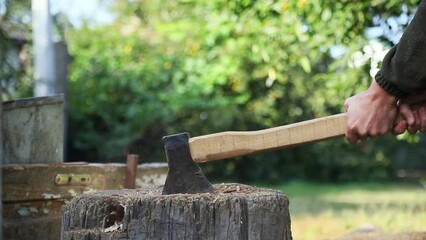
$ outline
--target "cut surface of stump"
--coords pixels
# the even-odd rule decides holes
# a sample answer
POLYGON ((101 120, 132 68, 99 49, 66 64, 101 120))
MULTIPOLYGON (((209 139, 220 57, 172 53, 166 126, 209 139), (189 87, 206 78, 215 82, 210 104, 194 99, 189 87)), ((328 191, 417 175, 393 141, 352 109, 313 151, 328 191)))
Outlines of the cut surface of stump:
POLYGON ((183 194, 161 195, 162 187, 139 189, 106 191, 81 195, 73 199, 64 209, 61 234, 63 239, 67 240, 116 239, 166 239, 213 240, 244 239, 287 240, 292 239, 290 227, 289 202, 285 194, 279 191, 238 184, 214 184, 215 193, 183 194))

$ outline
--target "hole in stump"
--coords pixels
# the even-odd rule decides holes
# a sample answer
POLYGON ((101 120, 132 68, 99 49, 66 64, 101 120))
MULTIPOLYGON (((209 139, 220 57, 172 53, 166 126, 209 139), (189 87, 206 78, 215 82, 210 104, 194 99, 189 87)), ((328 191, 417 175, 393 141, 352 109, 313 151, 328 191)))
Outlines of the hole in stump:
POLYGON ((107 228, 112 226, 116 223, 118 223, 122 221, 124 217, 124 207, 120 205, 109 205, 106 210, 107 210, 108 215, 104 218, 104 228, 107 228))

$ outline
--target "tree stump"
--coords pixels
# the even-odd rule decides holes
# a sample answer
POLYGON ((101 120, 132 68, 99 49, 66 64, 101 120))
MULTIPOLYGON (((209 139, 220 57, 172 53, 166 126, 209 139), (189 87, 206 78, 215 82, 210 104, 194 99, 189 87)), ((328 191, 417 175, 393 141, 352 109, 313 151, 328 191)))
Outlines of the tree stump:
POLYGON ((214 184, 215 193, 185 194, 161 195, 162 187, 143 189, 106 191, 81 195, 75 198, 65 207, 61 232, 63 240, 122 239, 171 239, 194 240, 243 239, 288 240, 292 239, 290 226, 289 203, 288 198, 280 191, 254 187, 238 184, 214 184))

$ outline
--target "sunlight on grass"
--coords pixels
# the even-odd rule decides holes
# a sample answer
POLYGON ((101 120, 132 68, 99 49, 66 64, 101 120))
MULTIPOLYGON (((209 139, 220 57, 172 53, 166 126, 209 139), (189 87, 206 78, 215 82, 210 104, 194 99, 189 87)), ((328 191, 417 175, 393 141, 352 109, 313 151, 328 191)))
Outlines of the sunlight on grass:
POLYGON ((392 184, 347 184, 343 185, 304 183, 297 182, 274 187, 285 192, 288 196, 290 200, 290 207, 292 231, 294 240, 327 239, 334 239, 367 224, 373 225, 387 233, 414 231, 426 231, 426 190, 420 186, 392 184))

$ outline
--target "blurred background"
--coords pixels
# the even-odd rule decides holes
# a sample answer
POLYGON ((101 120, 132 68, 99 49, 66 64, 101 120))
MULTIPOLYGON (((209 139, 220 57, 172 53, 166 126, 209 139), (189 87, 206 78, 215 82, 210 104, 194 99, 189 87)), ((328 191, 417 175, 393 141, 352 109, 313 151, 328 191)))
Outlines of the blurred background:
MULTIPOLYGON (((165 135, 187 131, 193 136, 231 130, 235 131, 258 130, 343 112, 343 103, 346 98, 367 88, 378 70, 382 59, 391 46, 397 43, 420 1, 372 0, 355 1, 265 0, 179 0, 169 1, 143 0, 50 0, 51 35, 56 55, 56 80, 61 86, 57 93, 65 93, 67 101, 67 140, 66 161, 106 162, 124 162, 127 153, 139 154, 142 162, 164 162, 165 158, 161 138, 165 135)), ((333 216, 342 209, 361 209, 363 216, 358 222, 347 223, 339 220, 330 225, 342 223, 342 232, 372 219, 368 214, 371 204, 380 191, 386 192, 377 199, 388 216, 388 220, 374 223, 384 229, 421 230, 417 222, 425 222, 426 202, 424 191, 426 184, 426 139, 423 133, 411 136, 405 134, 397 137, 388 136, 352 145, 340 139, 294 148, 204 164, 202 168, 207 177, 216 182, 230 181, 277 187, 288 193, 293 206, 293 223, 306 223, 311 218, 302 218, 306 212, 310 217, 322 214, 333 216), (348 190, 351 194, 341 193, 346 205, 305 203, 307 197, 314 193, 317 198, 331 196, 334 202, 339 196, 335 189, 348 190), (384 201, 410 196, 405 201, 405 215, 389 214, 397 203, 384 201), (352 194, 362 188, 366 197, 358 201, 352 194), (396 228, 392 219, 400 219, 400 226, 396 228), (392 191, 403 182, 398 194, 392 191), (414 221, 405 225, 407 216, 414 221), (332 205, 332 211, 321 211, 332 205), (335 184, 350 183, 340 188, 335 184), (385 195, 391 191, 397 195, 385 195)), ((34 96, 36 83, 34 75, 33 26, 31 0, 0 0, 0 76, 3 101, 34 96)), ((312 229, 312 234, 322 235, 326 230, 320 227, 312 229)), ((293 226, 296 235, 301 236, 307 231, 293 226)))

